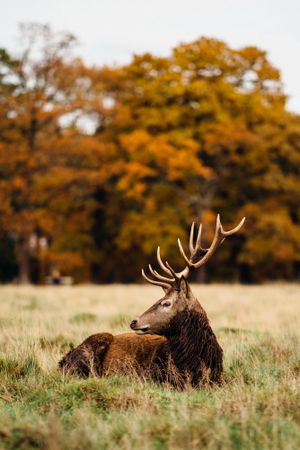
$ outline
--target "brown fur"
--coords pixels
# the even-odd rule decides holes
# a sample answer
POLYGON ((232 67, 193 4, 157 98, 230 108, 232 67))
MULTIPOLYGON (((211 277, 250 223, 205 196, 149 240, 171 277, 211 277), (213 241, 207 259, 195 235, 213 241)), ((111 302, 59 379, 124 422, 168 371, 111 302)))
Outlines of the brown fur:
MULTIPOLYGON (((220 383, 223 369, 223 353, 222 349, 218 343, 216 337, 211 328, 208 320, 206 314, 202 314, 196 310, 186 310, 179 313, 171 320, 168 338, 162 347, 165 354, 169 356, 176 370, 175 377, 167 371, 165 380, 182 388, 188 381, 193 386, 199 386, 205 382, 214 383, 220 383)), ((163 363, 167 360, 164 356, 163 363)))
POLYGON ((93 374, 99 376, 105 376, 115 374, 123 374, 134 373, 143 375, 147 378, 153 362, 156 358, 157 352, 161 345, 166 341, 166 337, 155 335, 137 335, 134 333, 125 333, 114 336, 108 333, 100 333, 88 337, 85 341, 62 358, 58 366, 65 372, 75 374, 81 377, 87 377, 93 374))
POLYGON ((183 388, 188 382, 193 386, 200 386, 203 382, 220 383, 223 369, 223 352, 211 328, 206 313, 198 301, 194 296, 186 280, 190 272, 206 263, 226 237, 236 233, 243 225, 245 218, 243 218, 237 227, 228 231, 224 231, 218 214, 216 222, 216 228, 214 238, 210 248, 204 250, 201 246, 202 225, 199 226, 196 243, 194 237, 194 222, 191 227, 189 244, 190 258, 187 257, 180 240, 178 240, 179 249, 187 264, 183 270, 177 273, 168 263, 162 263, 159 246, 157 250, 157 261, 165 275, 161 275, 149 265, 150 279, 142 269, 142 275, 149 283, 160 286, 164 289, 165 295, 155 303, 139 317, 131 322, 130 327, 140 335, 129 333, 114 336, 108 333, 102 333, 91 336, 75 349, 70 351, 59 363, 60 369, 85 377, 91 374, 102 376, 113 374, 135 374, 141 377, 161 382, 168 382, 179 388, 183 388))
POLYGON ((220 383, 222 374, 222 350, 210 326, 206 313, 198 302, 193 296, 185 281, 178 292, 168 292, 136 321, 141 326, 150 320, 158 334, 149 334, 139 335, 132 333, 127 333, 114 336, 108 333, 102 333, 91 336, 75 349, 70 351, 59 363, 61 369, 65 372, 70 372, 81 377, 86 377, 90 375, 103 376, 114 374, 132 374, 159 382, 167 382, 179 388, 183 388, 188 382, 193 386, 198 386, 205 382, 220 383), (165 301, 172 298, 173 304, 168 313, 159 313, 165 301))

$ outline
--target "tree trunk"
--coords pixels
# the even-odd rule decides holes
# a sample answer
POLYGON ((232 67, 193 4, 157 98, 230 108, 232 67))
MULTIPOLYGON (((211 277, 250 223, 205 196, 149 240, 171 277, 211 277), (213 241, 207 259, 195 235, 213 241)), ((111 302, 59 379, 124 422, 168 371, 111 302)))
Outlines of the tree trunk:
POLYGON ((28 237, 23 237, 25 238, 20 238, 20 239, 17 245, 17 258, 18 262, 19 270, 18 280, 19 284, 29 284, 30 282, 30 260, 29 241, 28 237))

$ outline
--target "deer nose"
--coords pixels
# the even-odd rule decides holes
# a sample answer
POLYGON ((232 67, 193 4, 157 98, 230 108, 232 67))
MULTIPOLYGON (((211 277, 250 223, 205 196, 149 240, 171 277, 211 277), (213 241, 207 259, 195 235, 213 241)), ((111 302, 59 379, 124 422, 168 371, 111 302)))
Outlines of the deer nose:
POLYGON ((130 324, 131 329, 133 329, 134 331, 135 327, 135 326, 137 322, 137 320, 132 320, 132 322, 130 324))

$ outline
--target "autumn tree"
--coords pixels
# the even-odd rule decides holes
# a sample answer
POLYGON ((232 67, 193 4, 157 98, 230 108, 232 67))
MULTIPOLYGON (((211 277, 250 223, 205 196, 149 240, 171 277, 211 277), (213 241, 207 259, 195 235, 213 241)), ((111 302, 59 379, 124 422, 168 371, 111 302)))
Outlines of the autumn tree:
MULTIPOLYGON (((279 265, 274 277, 287 272, 278 270, 287 257, 291 277, 296 259, 295 250, 299 244, 299 217, 288 204, 298 189, 298 150, 295 138, 290 148, 290 138, 283 130, 294 122, 292 128, 295 132, 297 120, 286 112, 284 94, 279 72, 269 61, 265 52, 253 47, 236 50, 217 40, 203 38, 194 42, 176 47, 170 57, 156 57, 150 54, 135 56, 129 65, 119 68, 102 68, 95 76, 94 88, 100 87, 107 97, 110 108, 99 116, 97 136, 102 140, 113 142, 118 150, 118 169, 111 187, 110 204, 121 202, 113 208, 121 217, 116 227, 111 219, 107 227, 117 247, 117 256, 124 262, 132 256, 132 264, 142 264, 153 252, 153 243, 162 243, 168 255, 176 258, 175 244, 177 236, 183 234, 192 220, 202 218, 212 230, 216 212, 220 211, 228 224, 245 214, 249 216, 249 226, 245 228, 245 234, 229 247, 230 254, 222 252, 209 270, 216 276, 248 280, 258 280, 272 274, 270 268, 279 265), (267 266, 265 261, 270 259, 270 249, 251 239, 254 218, 259 231, 255 238, 262 236, 266 215, 266 205, 272 197, 277 203, 273 213, 278 214, 278 223, 293 229, 288 242, 281 239, 283 231, 277 234, 278 228, 274 229, 273 243, 286 250, 272 256, 272 263, 267 266), (290 180, 290 194, 283 197, 274 190, 274 178, 282 177, 282 186, 285 191, 287 174, 290 180), (279 154, 286 145, 286 162, 278 155, 274 156, 274 149, 270 142, 275 139, 280 139, 279 154), (222 256, 233 260, 236 270, 224 268, 222 256)), ((124 269, 131 271, 131 264, 124 269)))
POLYGON ((0 136, 1 230, 15 240, 21 280, 29 279, 30 258, 35 258, 40 268, 44 263, 65 269, 79 280, 91 278, 95 281, 132 281, 138 279, 138 268, 154 256, 154 245, 162 244, 164 255, 181 265, 176 246, 176 237, 184 235, 191 221, 202 219, 208 230, 205 240, 211 240, 216 213, 221 212, 223 220, 229 227, 244 215, 248 218, 243 233, 221 250, 207 269, 206 279, 239 280, 251 282, 280 277, 291 279, 296 277, 300 269, 300 224, 299 197, 300 119, 286 110, 286 99, 278 70, 271 64, 265 52, 254 47, 233 49, 220 40, 203 38, 176 46, 168 57, 157 57, 150 54, 136 55, 129 64, 117 67, 88 67, 70 53, 76 39, 67 34, 55 35, 47 26, 30 26, 23 29, 25 46, 20 56, 12 58, 4 49, 0 55, 0 136), (45 237, 48 244, 46 258, 42 245, 45 237))
POLYGON ((76 41, 72 35, 65 33, 59 34, 53 33, 48 26, 31 25, 22 27, 22 40, 24 48, 18 57, 11 59, 3 51, 1 62, 2 71, 1 88, 0 154, 1 212, 2 228, 14 238, 16 245, 16 254, 19 267, 19 280, 27 283, 30 279, 30 258, 40 259, 44 257, 44 247, 50 245, 48 256, 57 267, 66 267, 69 271, 83 270, 93 253, 93 247, 90 233, 93 202, 91 194, 100 178, 100 170, 103 148, 89 136, 81 131, 77 121, 84 116, 84 103, 88 95, 89 86, 86 81, 85 68, 81 61, 71 56, 70 52, 76 41))

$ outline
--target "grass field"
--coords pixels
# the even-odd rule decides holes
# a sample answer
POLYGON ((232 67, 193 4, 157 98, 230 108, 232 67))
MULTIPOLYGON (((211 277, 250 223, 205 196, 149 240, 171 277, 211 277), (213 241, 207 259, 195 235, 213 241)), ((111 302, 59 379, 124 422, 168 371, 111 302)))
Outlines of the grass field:
POLYGON ((128 331, 128 323, 161 296, 159 288, 145 286, 61 287, 45 288, 8 286, 0 288, 0 448, 17 449, 41 448, 50 449, 225 449, 300 449, 300 285, 277 285, 248 287, 235 285, 193 286, 194 291, 210 317, 212 325, 224 350, 225 362, 224 382, 222 386, 200 390, 188 389, 184 392, 178 392, 168 387, 134 381, 126 377, 80 380, 70 376, 62 376, 57 369, 57 362, 72 344, 77 344, 90 334, 101 331, 121 332, 128 331))

